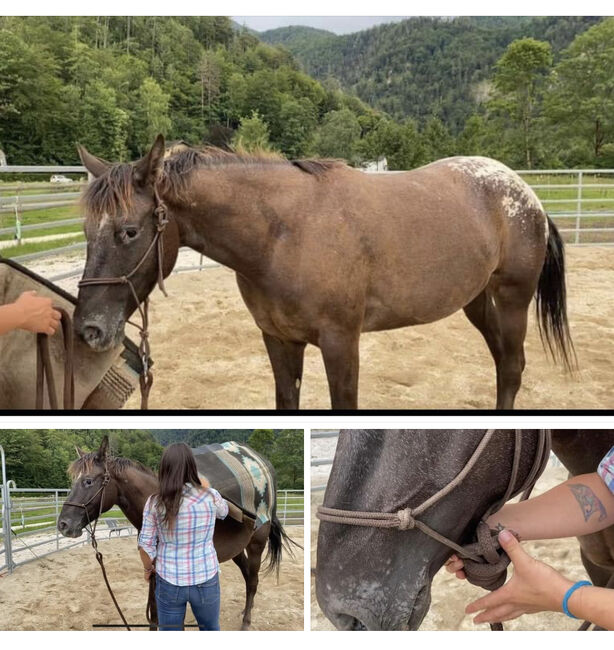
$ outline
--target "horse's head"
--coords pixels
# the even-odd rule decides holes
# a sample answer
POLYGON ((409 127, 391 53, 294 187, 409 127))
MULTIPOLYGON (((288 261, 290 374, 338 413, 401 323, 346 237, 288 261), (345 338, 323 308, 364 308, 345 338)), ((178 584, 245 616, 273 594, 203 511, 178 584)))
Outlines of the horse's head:
POLYGON ((69 472, 73 480, 72 488, 62 509, 57 524, 59 532, 66 537, 79 537, 89 522, 94 522, 98 517, 100 512, 105 512, 113 506, 117 497, 117 487, 108 472, 107 458, 108 450, 108 437, 104 436, 99 449, 95 452, 86 453, 77 448, 79 458, 70 465, 69 472))
MULTIPOLYGON (((111 164, 89 153, 84 147, 79 147, 79 154, 84 165, 93 177, 83 196, 87 245, 87 256, 83 279, 119 279, 128 277, 133 288, 127 283, 99 283, 80 286, 74 318, 75 330, 90 347, 99 351, 107 350, 120 343, 123 337, 125 323, 138 306, 136 297, 140 303, 150 294, 158 278, 159 263, 157 246, 154 241, 158 230, 157 196, 156 187, 162 173, 164 153, 164 138, 159 135, 149 153, 137 162, 111 164)), ((163 244, 162 272, 165 278, 171 271, 176 261, 179 244, 178 228, 175 220, 170 219, 161 235, 163 244)))
MULTIPOLYGON (((318 602, 325 615, 340 629, 381 629, 385 630, 418 629, 429 608, 432 578, 451 554, 451 549, 417 529, 404 530, 344 525, 321 520, 317 548, 316 591, 318 602)), ((484 431, 397 431, 362 431, 341 432, 323 504, 330 508, 367 512, 394 513, 409 507, 416 508, 453 480, 463 469, 484 435, 484 431)), ((510 480, 513 451, 513 432, 497 432, 468 476, 450 493, 417 518, 439 533, 459 544, 468 542, 480 519, 490 506, 503 496, 510 480)), ((521 478, 526 478, 535 448, 534 444, 527 444, 521 460, 521 478)))

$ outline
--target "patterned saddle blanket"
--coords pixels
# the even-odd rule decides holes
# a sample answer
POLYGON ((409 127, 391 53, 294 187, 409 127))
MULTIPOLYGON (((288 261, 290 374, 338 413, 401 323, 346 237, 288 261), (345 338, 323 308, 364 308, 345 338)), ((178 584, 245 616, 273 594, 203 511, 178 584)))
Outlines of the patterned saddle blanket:
POLYGON ((276 501, 276 481, 273 467, 270 462, 247 445, 232 441, 217 444, 205 445, 192 450, 195 458, 199 475, 207 479, 212 487, 219 491, 222 496, 248 514, 256 520, 255 527, 257 528, 271 520, 276 501))

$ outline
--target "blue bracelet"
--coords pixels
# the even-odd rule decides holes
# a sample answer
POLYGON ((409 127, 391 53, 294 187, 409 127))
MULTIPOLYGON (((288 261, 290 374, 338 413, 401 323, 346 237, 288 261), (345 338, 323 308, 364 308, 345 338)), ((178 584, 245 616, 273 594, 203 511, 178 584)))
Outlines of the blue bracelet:
POLYGON ((582 587, 589 586, 593 586, 591 582, 583 580, 576 583, 567 591, 564 597, 562 605, 563 612, 570 618, 576 619, 578 618, 569 612, 568 606, 569 600, 575 591, 582 587))

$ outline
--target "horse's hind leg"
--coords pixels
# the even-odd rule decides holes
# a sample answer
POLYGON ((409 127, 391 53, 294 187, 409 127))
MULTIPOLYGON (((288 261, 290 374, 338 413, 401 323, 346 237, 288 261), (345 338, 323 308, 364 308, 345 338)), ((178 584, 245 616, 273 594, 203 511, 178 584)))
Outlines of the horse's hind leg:
POLYGON ((306 344, 301 342, 284 341, 263 332, 263 337, 274 375, 276 390, 276 409, 299 409, 299 404, 300 391, 302 380, 304 352, 306 344))
POLYGON ((254 534, 245 551, 233 559, 241 570, 246 582, 246 597, 245 608, 243 612, 242 630, 248 630, 251 624, 251 613, 259 581, 259 573, 264 552, 268 538, 268 528, 265 524, 254 534))
POLYGON ((516 395, 520 387, 522 374, 525 365, 524 348, 524 341, 526 334, 528 309, 532 294, 519 285, 501 283, 496 286, 489 286, 464 309, 468 318, 484 336, 495 362, 497 377, 497 409, 512 409, 516 395))

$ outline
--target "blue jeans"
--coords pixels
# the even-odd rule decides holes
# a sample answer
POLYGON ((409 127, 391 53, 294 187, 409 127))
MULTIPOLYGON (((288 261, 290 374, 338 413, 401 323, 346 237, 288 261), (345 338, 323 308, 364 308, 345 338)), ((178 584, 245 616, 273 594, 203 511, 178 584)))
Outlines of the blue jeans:
POLYGON ((189 602, 194 615, 201 631, 215 631, 220 630, 219 622, 220 604, 220 592, 219 575, 217 572, 214 577, 202 584, 186 586, 177 586, 163 580, 160 576, 156 575, 156 588, 155 593, 158 612, 159 629, 162 631, 179 630, 183 629, 187 603, 189 602))

